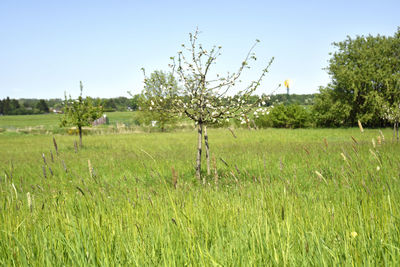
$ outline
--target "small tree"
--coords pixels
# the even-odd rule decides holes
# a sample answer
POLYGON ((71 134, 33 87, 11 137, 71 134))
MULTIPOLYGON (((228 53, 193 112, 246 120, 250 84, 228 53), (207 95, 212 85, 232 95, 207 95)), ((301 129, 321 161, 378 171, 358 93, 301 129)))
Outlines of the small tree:
POLYGON ((164 131, 166 124, 175 122, 177 118, 177 114, 170 111, 173 106, 173 100, 177 97, 178 87, 177 82, 175 78, 171 73, 167 73, 160 71, 154 71, 146 81, 144 88, 140 96, 139 101, 139 106, 143 116, 147 122, 152 121, 157 121, 162 131, 164 131))
MULTIPOLYGON (((189 34, 189 46, 182 44, 184 51, 179 51, 177 57, 171 57, 172 63, 168 65, 172 68, 172 73, 178 77, 178 81, 181 85, 178 89, 178 97, 173 98, 172 104, 169 112, 185 116, 191 120, 197 125, 198 133, 197 143, 196 176, 201 180, 201 160, 203 132, 205 137, 206 154, 208 166, 208 173, 210 173, 209 162, 210 157, 208 139, 206 128, 207 125, 243 116, 250 111, 262 101, 262 98, 252 103, 248 101, 254 91, 258 88, 272 61, 272 58, 266 68, 262 70, 261 74, 257 80, 252 82, 246 87, 233 95, 229 95, 231 89, 241 82, 239 79, 244 69, 249 68, 249 61, 256 60, 253 50, 258 40, 251 48, 236 73, 228 73, 225 77, 218 74, 210 78, 210 70, 218 57, 221 53, 221 46, 214 46, 209 50, 205 49, 202 45, 197 43, 199 31, 197 29, 194 34, 189 34)), ((160 102, 154 102, 151 108, 163 108, 157 104, 160 102)), ((145 81, 146 86, 152 80, 146 77, 145 81)))
POLYGON ((395 102, 395 103, 391 105, 387 104, 387 103, 382 105, 383 111, 383 118, 387 120, 391 123, 393 124, 393 141, 396 137, 398 143, 399 139, 399 132, 400 112, 400 102, 395 102))
POLYGON ((102 108, 99 104, 99 102, 95 105, 90 97, 83 98, 82 96, 83 86, 81 81, 80 84, 80 96, 75 100, 71 99, 70 95, 68 100, 65 94, 64 107, 64 115, 61 120, 61 126, 77 126, 80 140, 80 145, 82 148, 82 127, 87 126, 91 126, 92 122, 101 116, 103 112, 102 108))

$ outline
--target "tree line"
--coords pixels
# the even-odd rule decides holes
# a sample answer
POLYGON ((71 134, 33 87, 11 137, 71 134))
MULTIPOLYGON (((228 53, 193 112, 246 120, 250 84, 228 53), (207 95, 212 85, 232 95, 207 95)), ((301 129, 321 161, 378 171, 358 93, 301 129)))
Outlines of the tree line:
MULTIPOLYGON (((26 98, 18 99, 12 99, 8 97, 0 100, 0 115, 20 115, 43 114, 48 113, 53 111, 60 112, 63 110, 63 99, 24 99, 26 98)), ((139 94, 133 96, 133 98, 122 97, 112 98, 96 98, 96 102, 98 99, 105 112, 124 111, 133 111, 138 110, 138 104, 139 94)))
MULTIPOLYGON (((0 115, 20 115, 43 114, 48 113, 52 110, 58 111, 62 111, 63 107, 63 99, 11 99, 8 97, 4 99, 0 99, 0 115)), ((111 98, 95 99, 100 100, 100 104, 103 108, 104 112, 125 111, 135 111, 139 110, 141 94, 134 94, 131 98, 123 97, 111 98)), ((270 105, 277 102, 282 103, 295 103, 299 105, 312 105, 317 94, 296 94, 290 95, 290 102, 289 102, 286 94, 277 94, 271 96, 267 103, 270 105)), ((252 96, 248 101, 254 102, 259 96, 252 96)))

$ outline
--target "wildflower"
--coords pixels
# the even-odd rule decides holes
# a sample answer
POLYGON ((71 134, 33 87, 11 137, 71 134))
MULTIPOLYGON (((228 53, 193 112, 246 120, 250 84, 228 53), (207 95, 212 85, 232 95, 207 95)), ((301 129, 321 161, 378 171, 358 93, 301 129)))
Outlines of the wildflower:
POLYGON ((380 171, 380 166, 377 166, 376 169, 378 171, 380 171))
POLYGON ((353 231, 352 233, 351 231, 351 237, 354 238, 358 235, 357 232, 353 231))

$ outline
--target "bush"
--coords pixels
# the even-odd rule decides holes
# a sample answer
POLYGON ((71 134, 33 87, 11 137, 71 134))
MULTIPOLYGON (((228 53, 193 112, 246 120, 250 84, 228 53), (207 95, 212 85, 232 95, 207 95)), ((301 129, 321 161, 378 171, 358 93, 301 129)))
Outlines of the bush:
POLYGON ((258 127, 264 128, 268 127, 283 128, 303 128, 312 126, 312 116, 310 111, 308 108, 295 104, 284 106, 286 105, 281 104, 274 107, 267 108, 267 110, 262 110, 265 112, 255 112, 255 122, 258 127))

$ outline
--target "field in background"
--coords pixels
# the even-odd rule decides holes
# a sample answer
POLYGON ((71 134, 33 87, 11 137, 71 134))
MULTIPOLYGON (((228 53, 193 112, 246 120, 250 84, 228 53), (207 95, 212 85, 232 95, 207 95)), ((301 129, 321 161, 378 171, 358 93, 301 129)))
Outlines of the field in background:
MULTIPOLYGON (((69 128, 59 128, 61 114, 44 114, 42 115, 20 115, 0 116, 0 133, 4 133, 14 135, 17 133, 34 134, 63 134, 68 133, 69 128)), ((91 128, 85 128, 86 133, 118 132, 118 130, 122 125, 132 130, 141 130, 141 128, 137 126, 138 121, 136 112, 108 112, 110 113, 105 113, 109 119, 109 125, 103 125, 91 128)))
MULTIPOLYGON (((196 132, 87 135, 83 137, 84 148, 75 151, 74 144, 75 136, 55 134, 58 154, 55 149, 51 135, 0 135, 0 259, 0 265, 51 265, 55 263, 62 265, 213 265, 233 266, 244 265, 328 265, 347 264, 398 265, 400 257, 400 163, 399 144, 390 142, 391 129, 384 130, 384 143, 378 130, 366 130, 363 134, 357 129, 303 129, 295 130, 271 129, 254 131, 236 130, 237 139, 226 129, 210 129, 209 133, 212 157, 216 159, 205 187, 196 181, 194 168, 196 132)), ((110 113, 110 121, 131 118, 126 114, 110 113)), ((1 126, 5 124, 0 116, 1 126)))
MULTIPOLYGON (((0 128, 9 129, 16 129, 18 128, 23 129, 29 127, 41 127, 50 130, 59 127, 61 115, 59 114, 43 114, 39 115, 18 115, 0 116, 0 128)), ((135 112, 108 112, 110 113, 105 113, 109 119, 110 125, 115 125, 116 123, 120 123, 133 124, 135 119, 135 112)))

